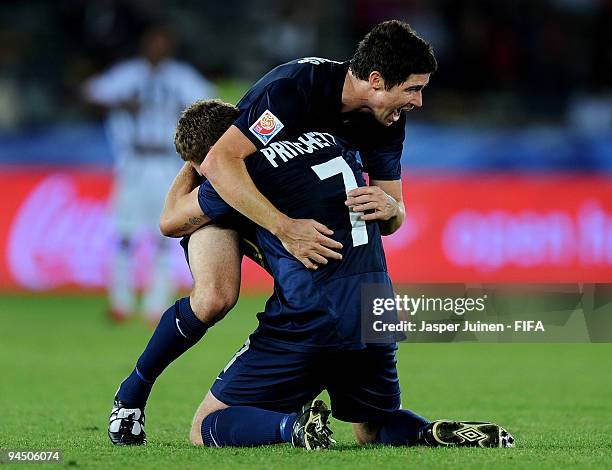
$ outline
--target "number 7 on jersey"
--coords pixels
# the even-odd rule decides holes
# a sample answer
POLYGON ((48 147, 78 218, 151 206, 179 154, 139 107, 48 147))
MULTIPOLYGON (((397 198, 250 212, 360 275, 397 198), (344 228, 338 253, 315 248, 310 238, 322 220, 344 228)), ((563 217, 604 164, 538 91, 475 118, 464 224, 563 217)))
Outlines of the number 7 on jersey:
MULTIPOLYGON (((319 165, 311 166, 312 170, 316 173, 320 180, 324 180, 339 174, 342 175, 344 186, 347 193, 352 190, 358 187, 355 177, 352 170, 345 160, 339 156, 319 165)), ((368 235, 365 221, 359 219, 363 216, 363 212, 354 212, 348 207, 351 226, 351 231, 353 247, 363 245, 368 243, 368 235)))

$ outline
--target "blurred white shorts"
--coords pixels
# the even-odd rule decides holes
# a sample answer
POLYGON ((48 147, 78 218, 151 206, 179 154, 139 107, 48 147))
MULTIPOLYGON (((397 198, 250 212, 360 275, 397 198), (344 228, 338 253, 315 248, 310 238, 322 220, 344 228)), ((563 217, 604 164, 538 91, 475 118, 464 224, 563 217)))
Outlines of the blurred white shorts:
POLYGON ((111 200, 111 209, 116 229, 121 236, 133 236, 143 231, 153 231, 159 234, 159 219, 167 193, 173 180, 182 166, 182 160, 175 154, 164 156, 138 157, 124 159, 115 171, 114 184, 111 200))

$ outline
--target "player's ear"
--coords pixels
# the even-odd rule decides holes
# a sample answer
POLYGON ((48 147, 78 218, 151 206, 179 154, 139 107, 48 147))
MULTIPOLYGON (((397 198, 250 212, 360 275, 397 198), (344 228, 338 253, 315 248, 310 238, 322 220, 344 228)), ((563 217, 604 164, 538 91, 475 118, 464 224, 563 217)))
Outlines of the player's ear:
POLYGON ((375 70, 370 73, 368 77, 368 81, 370 85, 373 89, 378 90, 384 88, 384 80, 381 74, 377 71, 375 70))

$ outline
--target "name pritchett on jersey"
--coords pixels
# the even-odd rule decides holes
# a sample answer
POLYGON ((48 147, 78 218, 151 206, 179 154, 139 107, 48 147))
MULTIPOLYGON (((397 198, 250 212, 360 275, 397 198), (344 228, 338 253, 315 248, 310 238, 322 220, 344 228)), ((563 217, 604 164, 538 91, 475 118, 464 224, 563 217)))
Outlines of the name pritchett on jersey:
POLYGON ((286 162, 298 155, 312 154, 316 150, 335 145, 335 140, 332 134, 316 132, 309 132, 298 137, 296 141, 285 141, 273 142, 267 147, 261 149, 261 152, 267 159, 274 168, 278 167, 280 163, 286 162))

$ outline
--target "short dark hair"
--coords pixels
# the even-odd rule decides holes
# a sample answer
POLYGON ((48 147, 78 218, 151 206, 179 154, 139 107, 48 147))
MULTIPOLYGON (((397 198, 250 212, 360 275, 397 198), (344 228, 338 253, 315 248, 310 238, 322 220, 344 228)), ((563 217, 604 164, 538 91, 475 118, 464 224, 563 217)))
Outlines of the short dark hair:
POLYGON ((421 74, 432 73, 437 70, 437 63, 431 45, 418 36, 407 23, 396 20, 389 20, 376 25, 364 38, 358 45, 357 49, 350 63, 350 67, 353 73, 358 79, 367 80, 371 72, 377 70, 385 81, 385 90, 406 81, 411 74, 421 74))
POLYGON ((201 164, 210 149, 239 116, 240 112, 237 107, 219 100, 198 100, 183 111, 177 125, 174 140, 176 151, 184 161, 201 164))

